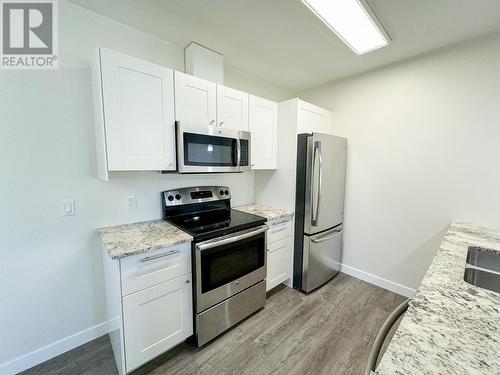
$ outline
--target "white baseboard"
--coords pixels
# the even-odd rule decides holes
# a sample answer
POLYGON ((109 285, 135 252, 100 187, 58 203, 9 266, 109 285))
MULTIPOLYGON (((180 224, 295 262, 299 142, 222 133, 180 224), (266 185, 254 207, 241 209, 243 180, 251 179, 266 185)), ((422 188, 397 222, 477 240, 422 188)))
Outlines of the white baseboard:
POLYGON ((37 365, 77 347, 108 333, 108 322, 104 322, 62 339, 11 360, 0 365, 0 375, 13 375, 37 365))
POLYGON ((413 298, 415 296, 416 290, 405 286, 374 275, 366 272, 347 265, 341 264, 341 272, 375 285, 404 296, 409 298, 413 298))

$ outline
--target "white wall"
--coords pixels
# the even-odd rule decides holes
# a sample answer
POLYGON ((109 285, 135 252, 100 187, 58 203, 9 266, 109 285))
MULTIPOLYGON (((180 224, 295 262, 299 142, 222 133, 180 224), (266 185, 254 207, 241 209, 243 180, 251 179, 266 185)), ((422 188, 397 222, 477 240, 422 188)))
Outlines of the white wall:
POLYGON ((301 94, 302 98, 332 110, 336 133, 349 139, 345 227, 344 264, 384 279, 412 288, 417 288, 450 222, 458 220, 490 225, 500 225, 500 37, 498 35, 444 50, 356 77, 327 85, 301 94))
POLYGON ((293 93, 286 89, 281 88, 243 71, 235 67, 225 63, 224 68, 224 84, 227 86, 239 89, 254 95, 264 97, 267 99, 278 102, 286 100, 293 97, 293 93))
MULTIPOLYGON (((96 44, 178 69, 183 70, 183 49, 64 1, 60 8, 60 69, 53 71, 0 71, 0 158, 1 162, 0 185, 0 297, 0 373, 8 373, 49 353, 53 353, 78 339, 57 344, 9 365, 5 363, 103 322, 105 318, 102 268, 96 227, 161 218, 160 192, 169 188, 206 184, 228 184, 232 190, 234 205, 253 202, 253 173, 191 176, 163 175, 156 173, 113 173, 109 182, 97 180, 93 126, 93 113, 90 80, 90 63, 94 57, 96 44), (76 199, 76 217, 59 217, 59 200, 68 198, 76 199), (127 210, 128 194, 137 194, 138 209, 127 210)), ((285 91, 232 69, 226 80, 228 85, 244 90, 249 86, 254 94, 278 100, 287 95, 285 91)))

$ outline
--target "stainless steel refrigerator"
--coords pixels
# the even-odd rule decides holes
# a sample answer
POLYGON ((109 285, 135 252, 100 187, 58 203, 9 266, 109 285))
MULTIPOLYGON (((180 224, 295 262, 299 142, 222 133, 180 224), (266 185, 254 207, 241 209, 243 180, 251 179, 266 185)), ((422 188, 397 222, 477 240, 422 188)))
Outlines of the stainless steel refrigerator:
POLYGON ((342 250, 345 181, 347 153, 347 139, 340 137, 317 133, 298 135, 297 154, 295 225, 294 256, 294 273, 293 282, 294 288, 307 293, 321 286, 332 278, 339 272, 342 250))

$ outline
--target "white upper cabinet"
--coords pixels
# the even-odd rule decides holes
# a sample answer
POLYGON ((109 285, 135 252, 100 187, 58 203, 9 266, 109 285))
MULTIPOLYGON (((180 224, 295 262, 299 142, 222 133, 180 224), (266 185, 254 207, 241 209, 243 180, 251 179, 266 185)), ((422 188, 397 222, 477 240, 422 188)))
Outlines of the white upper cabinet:
MULTIPOLYGON (((176 147, 175 120, 188 127, 204 129, 208 127, 217 127, 241 131, 251 131, 251 163, 253 169, 277 169, 278 104, 274 102, 184 73, 104 48, 98 48, 96 63, 92 72, 96 116, 95 135, 97 152, 98 174, 101 179, 108 180, 110 171, 176 171, 176 147)), ((319 108, 299 100, 299 123, 305 126, 298 131, 315 131, 328 132, 324 130, 329 112, 320 112, 319 108)))
POLYGON ((216 126, 231 129, 248 131, 248 104, 249 94, 207 81, 181 72, 175 71, 175 104, 176 120, 186 124, 191 127, 197 127, 216 126))
POLYGON ((237 130, 248 131, 249 127, 249 94, 227 87, 221 85, 217 85, 217 126, 237 130))
POLYGON ((330 111, 298 99, 297 128, 298 134, 303 133, 310 133, 315 132, 327 134, 333 134, 332 123, 332 115, 330 111))
POLYGON ((216 109, 217 95, 216 84, 181 72, 175 71, 175 100, 176 120, 191 126, 201 127, 212 126, 216 124, 217 108, 216 109))
POLYGON ((251 163, 252 169, 277 169, 278 125, 278 103, 267 100, 256 96, 249 95, 249 130, 251 133, 251 163))
POLYGON ((96 125, 96 135, 99 158, 100 163, 107 162, 107 171, 146 170, 176 170, 175 145, 174 107, 174 83, 173 70, 168 68, 106 49, 101 48, 99 52, 100 62, 100 77, 101 90, 96 93, 102 93, 99 109, 102 113, 100 117, 100 125, 96 125), (102 127, 104 121, 104 133, 102 127))

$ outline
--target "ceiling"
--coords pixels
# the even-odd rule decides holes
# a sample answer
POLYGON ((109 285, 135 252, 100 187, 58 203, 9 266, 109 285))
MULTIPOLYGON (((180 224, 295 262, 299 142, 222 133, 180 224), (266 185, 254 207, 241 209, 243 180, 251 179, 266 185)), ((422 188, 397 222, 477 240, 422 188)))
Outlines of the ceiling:
POLYGON ((500 0, 368 0, 371 6, 393 41, 389 46, 358 57, 345 45, 298 0, 70 0, 74 3, 149 33, 183 47, 193 40, 223 54, 227 63, 284 88, 296 92, 347 76, 356 74, 468 39, 500 30, 500 0))

